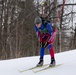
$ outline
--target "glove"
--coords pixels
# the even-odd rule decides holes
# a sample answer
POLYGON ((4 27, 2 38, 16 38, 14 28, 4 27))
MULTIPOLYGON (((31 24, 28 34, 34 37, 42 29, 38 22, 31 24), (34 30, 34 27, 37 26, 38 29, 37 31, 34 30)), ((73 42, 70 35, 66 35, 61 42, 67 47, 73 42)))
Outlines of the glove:
POLYGON ((48 42, 42 43, 44 42, 40 42, 40 47, 44 47, 45 48, 48 44, 48 42))

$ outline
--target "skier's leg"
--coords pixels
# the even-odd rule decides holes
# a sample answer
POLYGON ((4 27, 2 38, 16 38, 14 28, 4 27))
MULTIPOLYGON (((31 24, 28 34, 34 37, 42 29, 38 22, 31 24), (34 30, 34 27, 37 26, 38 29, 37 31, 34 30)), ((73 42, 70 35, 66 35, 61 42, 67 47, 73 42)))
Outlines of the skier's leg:
POLYGON ((36 65, 38 66, 42 66, 43 64, 44 52, 44 48, 42 46, 40 49, 40 60, 38 64, 36 65))
POLYGON ((56 62, 55 61, 54 50, 52 46, 52 45, 51 43, 48 47, 51 59, 51 62, 49 66, 55 66, 56 62))
POLYGON ((44 47, 41 47, 40 50, 40 59, 43 59, 44 55, 44 47))
POLYGON ((54 50, 52 46, 51 46, 49 50, 51 58, 54 58, 54 50))

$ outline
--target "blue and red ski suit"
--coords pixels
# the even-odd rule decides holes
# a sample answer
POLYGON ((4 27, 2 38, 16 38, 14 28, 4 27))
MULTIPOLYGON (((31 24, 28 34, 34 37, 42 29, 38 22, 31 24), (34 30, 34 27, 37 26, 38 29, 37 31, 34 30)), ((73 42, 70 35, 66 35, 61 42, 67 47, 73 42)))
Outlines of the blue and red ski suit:
MULTIPOLYGON (((52 46, 53 43, 56 35, 56 29, 53 30, 52 27, 53 26, 49 23, 47 23, 46 26, 43 24, 42 23, 40 28, 35 27, 37 26, 35 25, 34 24, 34 29, 38 38, 39 42, 43 44, 45 44, 47 42, 48 43, 46 47, 48 48, 51 58, 54 57, 54 50, 52 46)), ((40 59, 43 59, 44 55, 44 51, 45 47, 43 46, 41 46, 40 49, 40 59)))

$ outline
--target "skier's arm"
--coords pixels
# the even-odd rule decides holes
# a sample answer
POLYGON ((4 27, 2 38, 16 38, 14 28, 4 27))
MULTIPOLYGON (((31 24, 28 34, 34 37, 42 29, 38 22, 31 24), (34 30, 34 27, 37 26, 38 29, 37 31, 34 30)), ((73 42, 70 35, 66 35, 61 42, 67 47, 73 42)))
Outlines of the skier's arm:
POLYGON ((40 39, 40 33, 37 27, 35 25, 34 28, 35 31, 39 42, 41 42, 40 39))
POLYGON ((47 42, 49 42, 49 40, 52 36, 53 28, 52 30, 52 26, 49 22, 46 26, 46 28, 48 31, 49 37, 48 35, 47 42))

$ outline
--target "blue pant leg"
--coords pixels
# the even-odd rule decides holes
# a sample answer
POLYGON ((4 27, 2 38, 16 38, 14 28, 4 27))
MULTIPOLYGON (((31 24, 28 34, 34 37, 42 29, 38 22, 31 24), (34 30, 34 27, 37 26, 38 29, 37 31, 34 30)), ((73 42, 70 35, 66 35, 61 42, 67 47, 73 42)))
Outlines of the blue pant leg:
POLYGON ((40 59, 43 59, 44 55, 44 48, 42 46, 40 49, 40 59))

